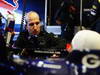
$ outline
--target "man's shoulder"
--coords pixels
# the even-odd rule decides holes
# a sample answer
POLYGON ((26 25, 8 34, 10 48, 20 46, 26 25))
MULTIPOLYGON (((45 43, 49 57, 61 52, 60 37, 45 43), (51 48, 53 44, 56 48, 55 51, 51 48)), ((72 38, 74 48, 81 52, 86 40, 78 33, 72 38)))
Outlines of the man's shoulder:
POLYGON ((43 31, 39 34, 40 38, 42 36, 46 38, 54 38, 56 36, 52 33, 49 33, 45 31, 43 31))
POLYGON ((56 48, 65 48, 66 40, 65 39, 58 36, 52 33, 48 33, 46 32, 45 34, 45 31, 42 35, 41 37, 40 35, 40 39, 44 40, 46 43, 47 47, 56 48))
POLYGON ((28 36, 29 35, 28 31, 24 30, 21 32, 20 32, 19 36, 28 36))

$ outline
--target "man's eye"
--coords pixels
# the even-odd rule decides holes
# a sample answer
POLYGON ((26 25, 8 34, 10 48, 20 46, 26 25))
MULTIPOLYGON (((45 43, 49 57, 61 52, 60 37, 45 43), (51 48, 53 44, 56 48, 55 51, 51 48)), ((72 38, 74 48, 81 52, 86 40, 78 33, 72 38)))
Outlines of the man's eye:
POLYGON ((37 25, 40 23, 38 22, 34 23, 37 25))
POLYGON ((34 24, 35 23, 30 23, 29 26, 33 26, 34 24))
POLYGON ((29 26, 33 26, 34 24, 38 25, 39 23, 40 22, 36 22, 34 23, 30 23, 29 26))

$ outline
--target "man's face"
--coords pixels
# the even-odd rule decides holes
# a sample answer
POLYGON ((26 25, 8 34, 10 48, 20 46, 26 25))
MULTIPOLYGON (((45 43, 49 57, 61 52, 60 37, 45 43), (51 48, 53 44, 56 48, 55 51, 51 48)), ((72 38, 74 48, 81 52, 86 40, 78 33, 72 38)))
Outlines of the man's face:
POLYGON ((40 32, 40 19, 35 17, 36 18, 31 19, 31 21, 29 21, 27 25, 27 29, 30 35, 38 35, 40 32))

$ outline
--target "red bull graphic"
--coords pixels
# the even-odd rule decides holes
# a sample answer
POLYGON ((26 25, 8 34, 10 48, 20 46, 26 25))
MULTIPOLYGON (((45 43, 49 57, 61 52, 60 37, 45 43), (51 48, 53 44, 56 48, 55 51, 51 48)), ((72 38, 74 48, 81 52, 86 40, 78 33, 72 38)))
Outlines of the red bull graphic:
POLYGON ((0 0, 0 7, 4 8, 8 10, 13 11, 17 9, 19 7, 18 0, 12 0, 15 5, 15 6, 12 4, 4 0, 0 0))
MULTIPOLYGON (((23 13, 19 12, 21 13, 17 12, 20 10, 18 10, 19 6, 19 1, 21 0, 0 0, 0 13, 2 13, 2 15, 7 21, 7 18, 9 14, 13 14, 15 17, 16 22, 17 24, 21 23, 21 17, 22 15, 21 14, 23 13), (18 11, 15 11, 16 10, 18 11)), ((3 21, 4 23, 6 22, 4 21, 3 21)))
POLYGON ((39 12, 42 20, 44 20, 45 7, 44 9, 45 5, 45 0, 0 0, 0 12, 4 18, 2 19, 4 24, 7 19, 7 15, 10 14, 14 14, 15 18, 14 16, 16 22, 14 23, 16 24, 20 24, 22 20, 23 10, 24 9, 25 9, 25 13, 26 13, 33 10, 39 12))

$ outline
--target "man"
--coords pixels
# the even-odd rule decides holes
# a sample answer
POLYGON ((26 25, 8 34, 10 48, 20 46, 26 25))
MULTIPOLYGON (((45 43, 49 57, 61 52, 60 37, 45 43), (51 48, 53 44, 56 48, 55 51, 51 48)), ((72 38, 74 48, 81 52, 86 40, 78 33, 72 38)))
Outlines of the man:
POLYGON ((5 30, 6 42, 6 46, 10 47, 13 43, 14 31, 15 22, 15 18, 14 14, 8 11, 7 20, 7 24, 5 30))
POLYGON ((100 33, 100 0, 93 0, 91 8, 91 13, 90 11, 91 15, 90 20, 93 20, 91 21, 92 23, 92 30, 96 31, 96 32, 100 33))
POLYGON ((63 49, 64 49, 66 42, 64 39, 61 39, 53 36, 55 35, 51 33, 49 35, 46 31, 42 31, 42 29, 40 23, 40 18, 38 14, 39 13, 33 12, 35 11, 31 11, 27 13, 25 17, 27 25, 26 26, 26 30, 23 32, 21 32, 16 42, 15 43, 15 47, 22 49, 24 50, 21 52, 23 54, 21 55, 30 56, 34 55, 33 52, 35 49, 42 49, 40 50, 44 49, 46 49, 49 48, 47 49, 53 48, 58 49, 56 48, 63 49))
MULTIPOLYGON (((72 39, 74 35, 74 26, 75 26, 78 19, 75 18, 79 17, 77 15, 77 11, 78 13, 76 6, 74 4, 76 3, 71 0, 64 0, 61 4, 61 5, 57 12, 56 11, 55 20, 58 25, 61 25, 61 37, 65 38, 67 41, 67 42, 71 42, 72 39)), ((77 2, 78 2, 78 1, 77 0, 77 2)))

